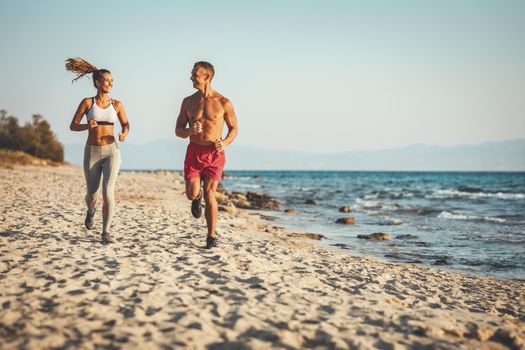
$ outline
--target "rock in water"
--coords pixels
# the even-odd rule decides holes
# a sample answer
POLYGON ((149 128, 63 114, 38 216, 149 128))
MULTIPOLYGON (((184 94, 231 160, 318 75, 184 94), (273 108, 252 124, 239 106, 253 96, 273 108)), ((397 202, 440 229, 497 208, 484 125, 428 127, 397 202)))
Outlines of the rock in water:
POLYGON ((353 217, 349 217, 345 218, 340 218, 336 220, 336 223, 343 224, 355 224, 355 218, 353 217))
POLYGON ((478 193, 482 192, 482 189, 480 188, 471 187, 467 186, 461 186, 456 189, 460 192, 471 193, 478 193))
POLYGON ((378 233, 366 234, 361 234, 356 237, 359 239, 373 240, 377 241, 390 240, 391 238, 389 234, 379 232, 378 233))
POLYGON ((339 207, 339 212, 345 212, 343 213, 351 212, 352 210, 352 208, 348 206, 344 206, 340 208, 339 207))

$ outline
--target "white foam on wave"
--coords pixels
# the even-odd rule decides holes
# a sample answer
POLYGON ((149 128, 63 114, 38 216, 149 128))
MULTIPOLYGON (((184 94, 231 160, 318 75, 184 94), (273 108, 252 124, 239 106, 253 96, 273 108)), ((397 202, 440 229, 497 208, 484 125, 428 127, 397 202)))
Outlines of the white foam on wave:
POLYGON ((369 195, 365 195, 364 198, 366 200, 376 199, 379 198, 379 194, 367 194, 369 195))
POLYGON ((237 186, 245 189, 258 189, 263 187, 261 185, 253 184, 240 184, 237 186))
POLYGON ((365 196, 365 199, 359 198, 356 199, 355 206, 356 209, 376 209, 395 210, 399 208, 396 205, 384 204, 379 201, 371 200, 367 199, 366 200, 367 196, 365 196))
POLYGON ((426 195, 425 198, 436 198, 441 199, 458 197, 477 198, 488 198, 511 199, 525 199, 525 193, 511 193, 497 192, 493 193, 481 192, 473 193, 447 189, 435 189, 431 195, 426 195))
POLYGON ((355 203, 356 203, 355 207, 358 208, 364 208, 362 209, 371 208, 380 208, 381 206, 380 202, 378 201, 371 200, 367 199, 357 198, 355 203))
POLYGON ((457 214, 450 212, 446 211, 442 211, 438 216, 438 218, 456 220, 478 221, 487 221, 491 222, 502 223, 506 222, 506 220, 502 218, 498 218, 485 216, 479 216, 467 215, 457 214))
POLYGON ((389 219, 391 220, 391 224, 394 225, 400 225, 404 222, 402 220, 394 218, 391 218, 393 219, 389 219))

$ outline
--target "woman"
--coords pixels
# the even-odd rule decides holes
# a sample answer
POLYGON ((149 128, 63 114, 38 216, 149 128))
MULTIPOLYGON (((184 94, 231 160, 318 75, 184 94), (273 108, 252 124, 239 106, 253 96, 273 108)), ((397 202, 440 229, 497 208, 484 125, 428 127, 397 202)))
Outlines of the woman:
POLYGON ((121 162, 120 152, 116 143, 114 135, 114 124, 118 118, 123 131, 119 135, 119 141, 123 143, 129 131, 129 124, 123 104, 119 101, 108 97, 113 85, 112 73, 105 69, 98 69, 86 61, 80 58, 66 59, 66 70, 78 74, 73 82, 88 74, 92 74, 94 86, 97 90, 96 96, 84 98, 81 102, 74 116, 70 126, 71 131, 83 131, 88 130, 88 136, 85 148, 83 165, 87 188, 87 193, 85 198, 88 209, 85 220, 85 227, 90 230, 94 227, 95 206, 98 192, 102 179, 103 208, 102 206, 103 224, 101 240, 103 245, 111 242, 110 229, 115 207, 114 189, 121 162), (87 124, 79 123, 86 114, 87 124))

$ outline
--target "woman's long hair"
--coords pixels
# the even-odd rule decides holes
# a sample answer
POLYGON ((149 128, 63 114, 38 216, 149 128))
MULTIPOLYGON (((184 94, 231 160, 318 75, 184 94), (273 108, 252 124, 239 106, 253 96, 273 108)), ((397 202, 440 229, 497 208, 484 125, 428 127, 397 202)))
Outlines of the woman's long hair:
POLYGON ((78 58, 68 58, 65 62, 65 66, 66 70, 77 74, 76 78, 72 80, 72 83, 82 78, 88 74, 92 74, 93 78, 93 82, 96 88, 95 81, 99 81, 103 74, 112 73, 108 70, 104 69, 99 69, 97 68, 87 61, 81 58, 77 57, 78 58))

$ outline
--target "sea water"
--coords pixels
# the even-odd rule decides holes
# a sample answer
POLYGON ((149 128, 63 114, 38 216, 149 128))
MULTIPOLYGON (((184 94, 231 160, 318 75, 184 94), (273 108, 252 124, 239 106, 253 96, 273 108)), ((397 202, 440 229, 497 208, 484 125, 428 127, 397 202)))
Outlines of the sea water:
POLYGON ((326 237, 321 244, 332 245, 356 255, 371 255, 398 262, 422 264, 478 274, 525 280, 525 173, 447 172, 383 172, 255 171, 230 171, 222 183, 227 191, 251 191, 268 194, 281 202, 284 209, 291 208, 299 210, 299 214, 287 214, 282 211, 266 213, 277 218, 276 224, 305 232, 321 233, 326 237), (369 241, 356 238, 361 234, 369 234, 377 232, 388 233, 392 238, 388 241, 369 241), (336 224, 337 218, 353 216, 356 223, 352 225, 336 224), (350 206, 353 212, 347 213, 339 212, 339 207, 350 206), (307 200, 312 200, 317 204, 306 204, 307 200))

